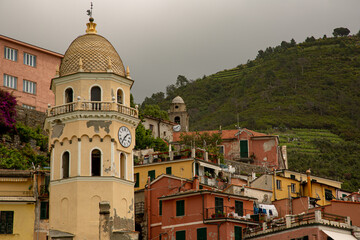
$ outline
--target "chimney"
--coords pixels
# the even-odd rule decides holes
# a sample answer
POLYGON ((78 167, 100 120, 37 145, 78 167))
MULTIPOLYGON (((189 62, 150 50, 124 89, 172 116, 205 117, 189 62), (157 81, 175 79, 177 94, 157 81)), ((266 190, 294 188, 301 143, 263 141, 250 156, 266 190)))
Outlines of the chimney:
POLYGON ((312 197, 311 181, 310 174, 311 172, 309 168, 306 172, 307 176, 307 181, 308 193, 308 197, 312 197))
POLYGON ((287 152, 287 148, 284 144, 284 146, 281 146, 281 150, 283 159, 284 160, 285 168, 286 169, 288 169, 288 163, 287 152))
POLYGON ((193 179, 192 189, 197 190, 199 190, 199 179, 197 175, 195 175, 193 179))

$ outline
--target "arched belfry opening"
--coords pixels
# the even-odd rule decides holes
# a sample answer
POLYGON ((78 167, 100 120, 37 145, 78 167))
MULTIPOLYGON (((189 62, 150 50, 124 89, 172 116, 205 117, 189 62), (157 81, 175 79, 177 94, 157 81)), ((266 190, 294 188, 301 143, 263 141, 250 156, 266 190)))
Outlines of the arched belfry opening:
POLYGON ((178 124, 180 124, 181 120, 180 122, 180 118, 181 117, 177 116, 174 118, 174 122, 178 124))
POLYGON ((124 99, 123 92, 121 89, 118 89, 117 92, 117 103, 119 104, 123 104, 124 103, 124 99))
POLYGON ((120 156, 120 178, 125 179, 126 177, 126 157, 124 153, 121 153, 120 156))
POLYGON ((64 179, 69 178, 70 172, 69 174, 70 159, 70 155, 68 151, 67 151, 63 153, 62 160, 62 175, 64 179))
POLYGON ((101 176, 101 153, 98 149, 94 149, 91 153, 91 176, 101 176))
POLYGON ((69 103, 73 102, 73 89, 71 88, 67 88, 65 91, 65 103, 69 103))

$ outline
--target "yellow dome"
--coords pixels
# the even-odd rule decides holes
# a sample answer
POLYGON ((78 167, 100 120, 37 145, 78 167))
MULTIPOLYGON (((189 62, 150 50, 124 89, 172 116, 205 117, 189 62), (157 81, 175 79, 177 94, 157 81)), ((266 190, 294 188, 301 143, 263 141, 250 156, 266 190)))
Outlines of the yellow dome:
POLYGON ((97 34, 95 28, 94 31, 90 32, 87 31, 88 33, 77 38, 71 43, 65 54, 60 67, 59 76, 65 76, 73 73, 80 72, 112 72, 125 77, 125 70, 121 59, 115 49, 109 41, 103 37, 97 34))

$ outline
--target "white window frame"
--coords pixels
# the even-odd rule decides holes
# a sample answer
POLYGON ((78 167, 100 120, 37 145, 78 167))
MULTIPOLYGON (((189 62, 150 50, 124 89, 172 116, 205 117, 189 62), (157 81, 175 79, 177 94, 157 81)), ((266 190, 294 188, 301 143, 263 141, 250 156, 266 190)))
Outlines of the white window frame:
POLYGON ((24 79, 23 82, 23 92, 33 94, 35 95, 36 93, 36 84, 37 86, 36 82, 34 82, 27 80, 24 79))
POLYGON ((296 191, 296 187, 295 183, 291 183, 291 193, 295 193, 296 191))
POLYGON ((281 186, 282 185, 281 180, 277 179, 276 180, 276 188, 277 190, 281 190, 282 189, 281 186))
POLYGON ((10 88, 17 89, 17 77, 15 77, 10 75, 4 74, 3 76, 4 80, 3 82, 3 86, 10 88))
POLYGON ((34 110, 37 108, 35 106, 25 105, 27 104, 22 104, 22 107, 28 109, 34 110))
POLYGON ((16 63, 18 56, 17 58, 18 51, 15 49, 8 47, 5 46, 4 49, 4 55, 5 59, 12 60, 10 61, 15 61, 16 63))
POLYGON ((36 56, 28 53, 24 52, 24 57, 23 62, 24 64, 32 67, 36 67, 36 56))

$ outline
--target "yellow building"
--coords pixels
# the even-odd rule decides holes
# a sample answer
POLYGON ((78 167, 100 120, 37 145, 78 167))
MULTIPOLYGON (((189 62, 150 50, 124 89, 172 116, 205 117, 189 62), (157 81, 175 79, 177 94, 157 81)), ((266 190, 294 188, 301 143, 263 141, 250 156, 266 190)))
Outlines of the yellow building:
POLYGON ((267 174, 263 175, 251 182, 251 186, 268 190, 271 190, 273 193, 272 197, 272 201, 277 200, 286 199, 290 197, 293 198, 305 196, 309 197, 314 200, 317 204, 321 206, 329 204, 332 199, 336 197, 336 190, 341 188, 341 182, 329 179, 313 176, 312 177, 308 171, 308 175, 292 171, 284 170, 275 174, 267 174), (311 193, 309 195, 309 187, 311 193))
POLYGON ((211 160, 207 158, 207 153, 203 154, 204 159, 200 159, 195 157, 195 149, 187 151, 187 153, 183 151, 182 156, 178 155, 179 158, 175 155, 180 152, 169 152, 170 158, 161 160, 156 153, 148 155, 146 160, 139 165, 134 165, 135 181, 135 190, 145 189, 144 188, 148 181, 149 176, 151 181, 159 176, 163 174, 168 174, 187 179, 192 179, 196 174, 200 179, 200 183, 206 184, 212 186, 216 186, 217 183, 215 179, 221 169, 219 165, 218 160, 211 160), (213 175, 213 178, 209 178, 205 177, 205 171, 213 175))
POLYGON ((132 152, 135 142, 135 130, 139 122, 138 115, 138 110, 130 107, 130 90, 134 81, 130 78, 129 69, 125 70, 122 60, 110 42, 103 37, 97 34, 94 18, 90 18, 85 35, 77 37, 70 45, 65 54, 60 67, 56 73, 56 77, 52 79, 51 88, 55 95, 55 106, 48 109, 48 116, 45 123, 45 128, 49 134, 49 143, 51 151, 50 214, 50 238, 57 239, 64 237, 79 239, 99 239, 99 202, 106 201, 110 203, 110 217, 115 220, 108 226, 111 231, 123 233, 134 230, 134 198, 133 157, 132 152))
POLYGON ((47 171, 14 170, 0 169, 0 239, 27 240, 35 239, 38 240, 45 240, 46 236, 48 212, 48 195, 46 191, 47 187, 46 182, 47 171))

